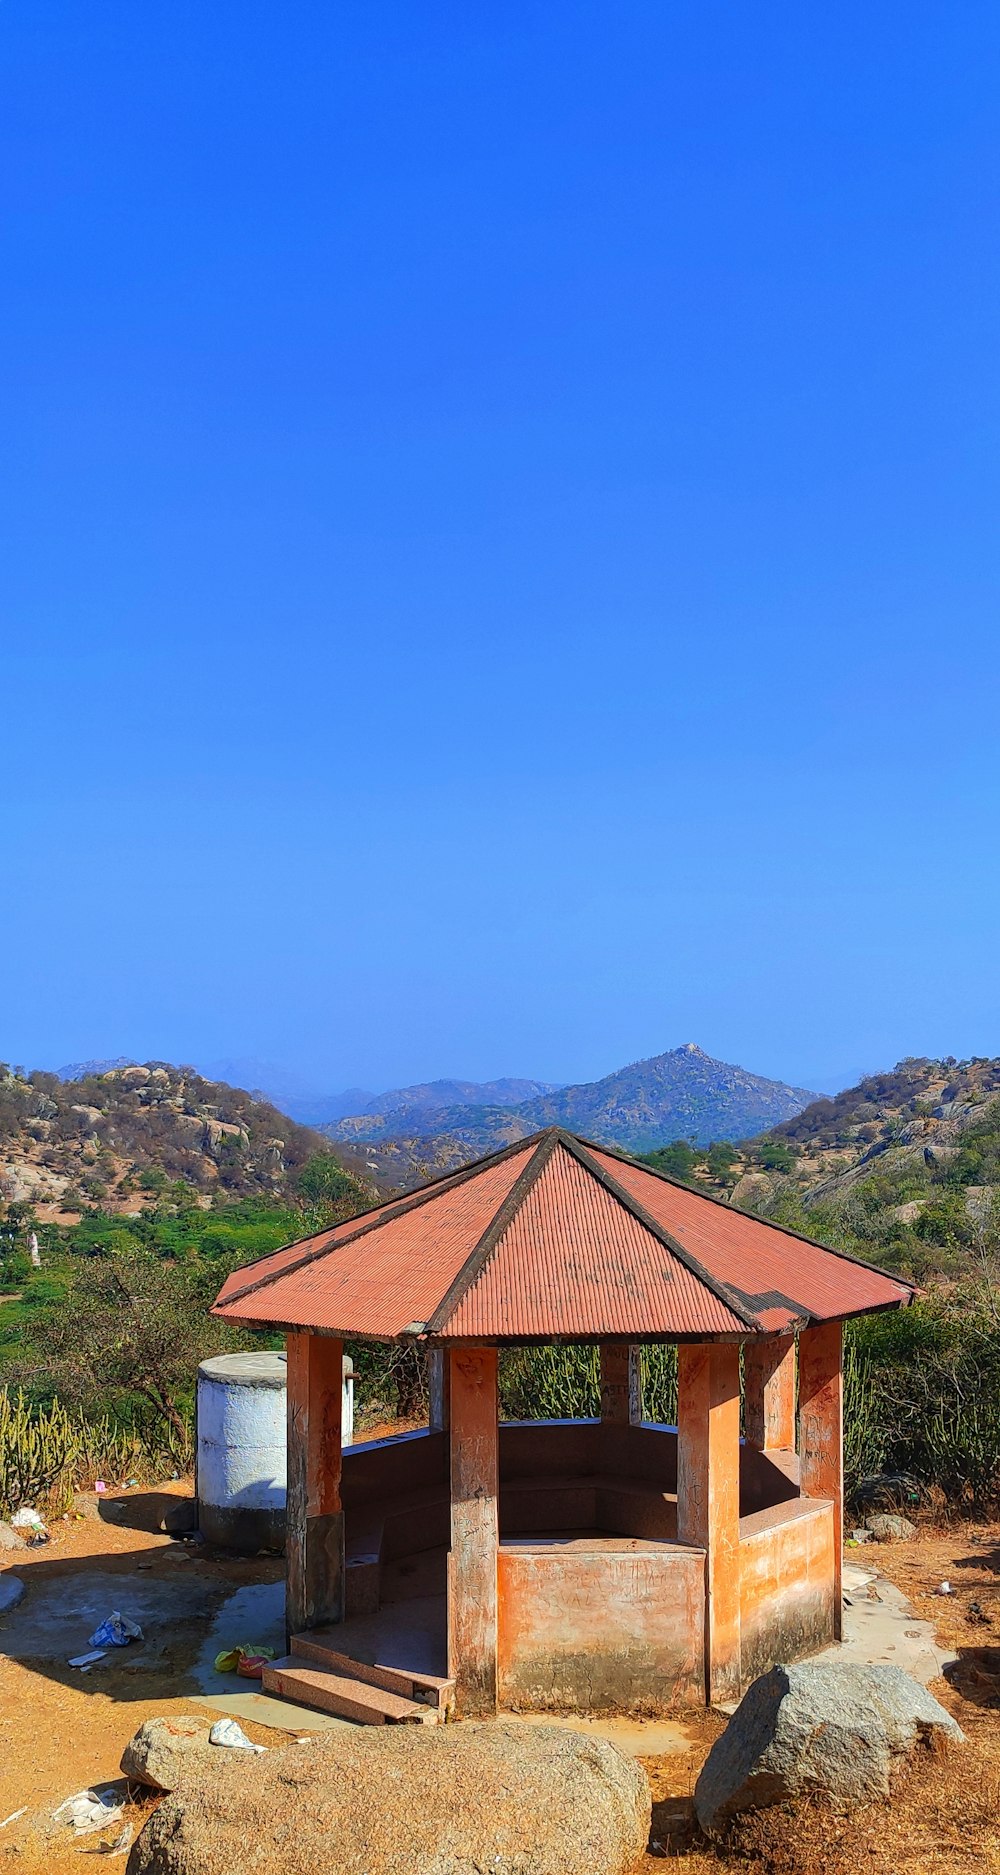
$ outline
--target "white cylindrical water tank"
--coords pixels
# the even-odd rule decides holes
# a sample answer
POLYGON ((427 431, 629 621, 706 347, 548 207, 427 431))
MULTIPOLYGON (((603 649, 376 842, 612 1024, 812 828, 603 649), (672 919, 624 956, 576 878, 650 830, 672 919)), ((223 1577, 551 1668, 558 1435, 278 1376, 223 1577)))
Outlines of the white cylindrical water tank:
MULTIPOLYGON (((282 1549, 284 1542, 286 1487, 286 1358, 284 1353, 256 1352, 216 1356, 199 1364, 197 1387, 197 1490, 200 1529, 208 1542, 235 1550, 282 1549)), ((349 1446, 353 1436, 353 1375, 349 1358, 345 1356, 342 1404, 342 1439, 349 1446)))
POLYGON ((286 1359, 283 1353, 255 1352, 224 1355, 203 1361, 199 1366, 197 1389, 197 1488, 200 1529, 209 1542, 237 1550, 279 1549, 283 1548, 286 1486, 286 1359))

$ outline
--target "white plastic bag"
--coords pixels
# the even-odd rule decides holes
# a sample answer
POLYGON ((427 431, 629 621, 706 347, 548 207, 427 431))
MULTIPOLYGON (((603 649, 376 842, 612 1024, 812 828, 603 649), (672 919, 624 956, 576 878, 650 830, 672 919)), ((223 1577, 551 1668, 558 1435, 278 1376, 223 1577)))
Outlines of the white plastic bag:
POLYGON ((124 1806, 119 1791, 111 1785, 94 1789, 86 1789, 65 1800, 53 1814, 53 1821, 71 1825, 77 1834, 90 1833, 121 1821, 124 1813, 124 1806))
POLYGON ((209 1742, 214 1745, 247 1750, 259 1753, 268 1748, 250 1741, 239 1724, 234 1720, 226 1718, 215 1722, 209 1731, 209 1742))

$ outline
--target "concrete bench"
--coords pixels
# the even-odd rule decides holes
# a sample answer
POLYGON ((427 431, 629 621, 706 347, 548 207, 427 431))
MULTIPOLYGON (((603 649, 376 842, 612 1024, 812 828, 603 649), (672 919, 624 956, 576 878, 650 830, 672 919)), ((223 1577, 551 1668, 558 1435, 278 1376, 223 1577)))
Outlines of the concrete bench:
MULTIPOLYGON (((663 1541, 676 1541, 676 1498, 644 1482, 595 1473, 588 1476, 556 1478, 511 1478, 501 1483, 499 1506, 500 1535, 506 1537, 556 1531, 603 1530, 611 1534, 663 1541)), ((396 1494, 390 1500, 365 1503, 346 1510, 346 1562, 345 1595, 347 1616, 375 1613, 380 1606, 381 1566, 397 1558, 450 1544, 450 1504, 447 1490, 437 1483, 396 1494)))

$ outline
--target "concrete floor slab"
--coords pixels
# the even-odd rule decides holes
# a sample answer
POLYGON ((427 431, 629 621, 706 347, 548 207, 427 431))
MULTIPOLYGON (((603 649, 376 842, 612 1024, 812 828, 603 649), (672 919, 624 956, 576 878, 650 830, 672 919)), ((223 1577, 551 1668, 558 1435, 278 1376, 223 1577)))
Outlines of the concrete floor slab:
POLYGON ((844 1566, 844 1637, 841 1643, 825 1650, 816 1658, 854 1664, 896 1664, 924 1686, 941 1674, 954 1655, 938 1646, 932 1624, 915 1614, 911 1604, 902 1591, 884 1577, 856 1565, 844 1566))
POLYGON ((220 1675, 213 1664, 218 1653, 240 1645, 270 1647, 279 1656, 285 1652, 284 1610, 284 1582, 247 1585, 228 1595, 216 1612, 209 1632, 191 1669, 199 1689, 194 1701, 229 1717, 295 1732, 343 1729, 347 1721, 263 1693, 255 1684, 232 1673, 220 1675))

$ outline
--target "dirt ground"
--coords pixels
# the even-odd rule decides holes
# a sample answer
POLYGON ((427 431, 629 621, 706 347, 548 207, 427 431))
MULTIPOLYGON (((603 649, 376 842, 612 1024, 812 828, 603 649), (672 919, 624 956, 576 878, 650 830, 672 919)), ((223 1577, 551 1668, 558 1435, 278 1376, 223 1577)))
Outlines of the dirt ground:
MULTIPOLYGON (((0 1868, 11 1867, 30 1875, 80 1875, 79 1853, 103 1840, 99 1834, 75 1839, 71 1830, 46 1833, 51 1813, 65 1798, 89 1786, 120 1778, 119 1760, 125 1745, 145 1718, 174 1713, 205 1713, 191 1698, 198 1688, 188 1673, 192 1650, 192 1629, 209 1629, 205 1618, 176 1635, 168 1632, 150 1664, 139 1671, 129 1649, 98 1673, 82 1674, 68 1665, 8 1658, 3 1654, 4 1626, 0 1626, 0 1868), (25 1805, 28 1813, 12 1822, 4 1821, 25 1805)), ((250 1582, 278 1579, 284 1566, 279 1558, 219 1558, 159 1533, 157 1526, 165 1508, 190 1488, 183 1484, 137 1493, 121 1518, 95 1498, 78 1500, 86 1508, 83 1518, 52 1523, 50 1543, 3 1556, 3 1564, 22 1579, 35 1608, 47 1584, 99 1568, 122 1578, 121 1607, 127 1612, 130 1580, 141 1584, 145 1596, 154 1593, 159 1582, 174 1590, 182 1573, 225 1592, 250 1582)), ((144 1798, 126 1811, 138 1830, 151 1802, 144 1798)), ((246 1731, 260 1742, 274 1744, 280 1735, 247 1724, 246 1731)), ((123 1858, 107 1864, 122 1870, 123 1858)))
MULTIPOLYGON (((670 1859, 680 1875, 742 1875, 962 1875, 976 1867, 984 1875, 1000 1875, 1000 1524, 926 1527, 912 1544, 866 1546, 856 1557, 899 1585, 957 1658, 956 1667, 932 1689, 959 1720, 970 1742, 942 1759, 925 1758, 888 1806, 878 1805, 839 1819, 809 1806, 763 1813, 722 1851, 696 1838, 690 1809, 694 1783, 706 1753, 726 1723, 721 1714, 694 1715, 684 1721, 686 1749, 643 1759, 654 1795, 653 1831, 643 1875, 670 1859), (933 1592, 946 1577, 957 1592, 946 1599, 933 1592)), ((141 1672, 128 1656, 86 1676, 60 1662, 0 1658, 0 1867, 36 1875, 79 1875, 78 1853, 101 1840, 51 1830, 50 1814, 64 1798, 87 1786, 117 1778, 123 1747, 144 1718, 199 1711, 189 1670, 195 1621, 181 1634, 168 1634, 141 1672), (24 1806, 27 1814, 4 1823, 24 1806)), ((130 1578, 148 1595, 158 1583, 175 1585, 184 1574, 220 1592, 280 1576, 281 1560, 221 1558, 170 1540, 157 1530, 164 1506, 187 1487, 179 1485, 158 1493, 141 1491, 123 1513, 86 1499, 83 1519, 53 1524, 51 1543, 2 1560, 25 1580, 37 1608, 45 1583, 100 1569, 122 1576, 122 1604, 127 1607, 130 1578)), ((146 1796, 126 1810, 137 1830, 153 1801, 146 1796)), ((284 1735, 248 1724, 247 1731, 261 1743, 278 1744, 284 1735)))

